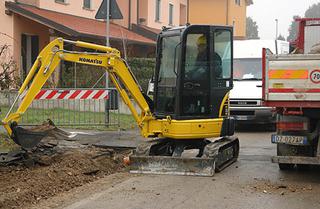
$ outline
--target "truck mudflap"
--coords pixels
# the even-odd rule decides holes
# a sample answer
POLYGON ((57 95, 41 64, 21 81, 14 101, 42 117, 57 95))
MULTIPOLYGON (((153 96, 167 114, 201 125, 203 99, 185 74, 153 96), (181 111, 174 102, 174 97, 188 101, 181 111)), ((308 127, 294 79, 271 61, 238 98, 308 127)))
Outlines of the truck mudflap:
POLYGON ((273 163, 286 164, 297 164, 316 165, 320 165, 320 156, 315 157, 311 157, 293 156, 273 156, 271 160, 272 160, 273 163))
POLYGON ((237 160, 239 152, 239 140, 235 137, 223 137, 212 142, 206 139, 198 140, 192 140, 187 142, 167 139, 156 141, 147 142, 138 146, 134 154, 130 156, 130 173, 149 174, 161 174, 178 175, 201 176, 213 176, 217 172, 221 171, 237 160), (198 150, 197 155, 191 157, 186 154, 182 154, 186 149, 198 150))

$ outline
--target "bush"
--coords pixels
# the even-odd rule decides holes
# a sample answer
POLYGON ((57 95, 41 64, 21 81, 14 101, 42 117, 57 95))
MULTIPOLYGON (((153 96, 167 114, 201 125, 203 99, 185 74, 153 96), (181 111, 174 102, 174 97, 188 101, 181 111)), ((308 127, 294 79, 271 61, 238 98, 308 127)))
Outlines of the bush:
POLYGON ((63 62, 61 70, 59 82, 58 87, 63 88, 68 88, 72 87, 81 88, 104 88, 105 86, 105 79, 100 77, 102 77, 103 76, 105 72, 103 68, 95 66, 88 65, 82 64, 78 64, 74 65, 74 63, 68 62, 63 62), (100 81, 99 78, 100 78, 102 79, 100 81), (76 67, 76 72, 75 70, 76 67))
MULTIPOLYGON (((75 87, 80 88, 92 88, 93 86, 96 88, 104 88, 105 84, 104 76, 98 83, 99 78, 103 75, 105 71, 101 67, 92 66, 81 64, 76 64, 76 74, 74 69, 75 65, 69 62, 64 62, 62 66, 62 70, 60 74, 60 79, 58 87, 65 88, 75 87)), ((146 92, 148 87, 148 83, 152 76, 154 72, 155 66, 155 59, 151 58, 129 58, 127 61, 130 68, 136 78, 144 91, 146 92)), ((108 86, 113 87, 113 85, 110 81, 108 86)))
POLYGON ((16 88, 19 84, 19 79, 17 79, 14 75, 14 73, 18 71, 18 68, 16 63, 11 55, 10 56, 9 50, 9 46, 7 45, 3 45, 1 46, 0 47, 0 90, 2 90, 12 88, 16 88))
POLYGON ((147 92, 148 84, 149 81, 152 77, 154 73, 156 63, 154 58, 130 58, 128 59, 128 63, 129 65, 131 70, 141 86, 144 92, 147 92))

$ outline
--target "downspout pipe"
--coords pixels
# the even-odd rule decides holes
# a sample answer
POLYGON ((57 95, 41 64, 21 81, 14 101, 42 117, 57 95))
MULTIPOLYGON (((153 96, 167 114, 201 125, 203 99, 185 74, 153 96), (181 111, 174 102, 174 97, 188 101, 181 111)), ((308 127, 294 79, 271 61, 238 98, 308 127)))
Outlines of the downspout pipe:
POLYGON ((129 8, 128 21, 128 27, 131 31, 132 28, 131 23, 131 12, 132 14, 131 9, 131 4, 132 4, 131 0, 129 0, 129 8))
POLYGON ((189 16, 189 10, 190 12, 189 7, 189 0, 187 0, 187 23, 190 23, 189 16))
POLYGON ((229 25, 229 0, 226 0, 226 25, 229 25))
POLYGON ((139 15, 140 9, 139 11, 140 4, 140 0, 137 0, 137 25, 141 24, 140 23, 139 19, 139 15))

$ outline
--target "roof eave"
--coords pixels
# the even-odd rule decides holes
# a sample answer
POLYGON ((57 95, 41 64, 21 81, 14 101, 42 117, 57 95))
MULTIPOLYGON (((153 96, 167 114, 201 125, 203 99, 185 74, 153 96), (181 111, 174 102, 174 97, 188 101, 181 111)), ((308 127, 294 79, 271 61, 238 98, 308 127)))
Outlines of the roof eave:
MULTIPOLYGON (((5 7, 9 10, 24 17, 28 18, 34 21, 47 26, 47 27, 52 28, 60 32, 70 36, 76 37, 93 38, 104 39, 105 37, 103 36, 95 35, 87 33, 76 31, 70 28, 63 25, 50 20, 42 17, 43 16, 38 15, 18 6, 18 4, 13 2, 5 2, 5 7)), ((154 43, 143 42, 139 41, 133 40, 128 39, 127 42, 130 43, 144 45, 148 45, 153 46, 156 44, 154 43)), ((121 40, 123 39, 114 37, 109 37, 114 40, 118 40, 123 41, 121 40)))
POLYGON ((246 5, 249 6, 253 4, 253 0, 246 0, 246 5))

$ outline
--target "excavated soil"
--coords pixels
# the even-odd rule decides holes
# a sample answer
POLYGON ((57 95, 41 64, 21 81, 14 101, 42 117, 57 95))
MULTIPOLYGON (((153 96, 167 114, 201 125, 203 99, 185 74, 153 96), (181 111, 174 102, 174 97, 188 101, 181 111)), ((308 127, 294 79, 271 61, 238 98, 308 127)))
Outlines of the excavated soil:
POLYGON ((290 183, 290 184, 283 182, 273 182, 267 179, 255 179, 255 183, 248 186, 255 192, 267 194, 278 194, 283 195, 291 193, 300 193, 311 192, 313 189, 311 185, 298 184, 294 184, 290 183))
POLYGON ((0 165, 0 208, 27 208, 36 205, 40 200, 47 199, 76 187, 78 187, 124 169, 122 161, 124 155, 128 154, 128 151, 115 151, 112 149, 103 149, 91 147, 69 149, 55 151, 51 148, 49 149, 40 149, 40 151, 30 154, 22 160, 18 161, 10 165, 0 165))

